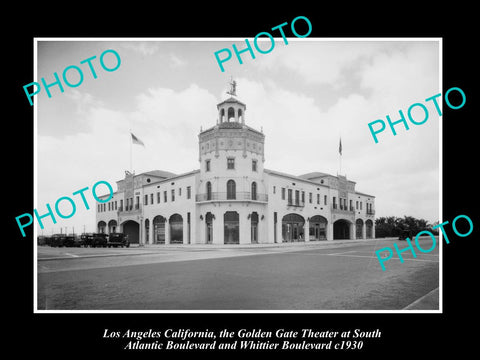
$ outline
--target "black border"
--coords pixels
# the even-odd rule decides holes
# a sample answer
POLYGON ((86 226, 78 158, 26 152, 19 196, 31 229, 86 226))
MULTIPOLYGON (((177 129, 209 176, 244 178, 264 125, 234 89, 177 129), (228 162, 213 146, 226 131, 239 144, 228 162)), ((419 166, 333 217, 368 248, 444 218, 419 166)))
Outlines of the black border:
MULTIPOLYGON (((187 2, 178 10, 166 4, 134 4, 112 3, 102 9, 99 5, 85 4, 81 7, 36 9, 42 5, 29 6, 4 34, 14 33, 7 40, 8 55, 4 55, 7 79, 4 126, 5 161, 4 174, 9 177, 8 185, 14 187, 7 202, 7 237, 4 256, 10 259, 6 272, 8 307, 3 310, 13 315, 8 322, 8 340, 4 343, 20 355, 33 350, 35 354, 53 357, 79 355, 125 355, 117 343, 104 341, 101 337, 105 328, 120 329, 208 328, 212 330, 250 328, 272 329, 305 327, 344 330, 357 328, 380 329, 383 337, 358 352, 352 352, 347 355, 416 356, 420 354, 438 355, 452 349, 459 353, 473 348, 473 329, 468 328, 474 312, 476 303, 475 288, 475 250, 478 228, 468 238, 458 238, 450 231, 451 244, 443 246, 444 314, 224 314, 33 314, 33 232, 23 239, 19 234, 14 217, 33 208, 33 110, 25 99, 23 85, 33 80, 33 37, 250 37, 300 15, 307 16, 313 25, 312 37, 443 37, 443 92, 454 86, 462 88, 467 96, 467 104, 461 110, 451 110, 443 103, 443 218, 451 222, 458 214, 467 214, 478 227, 475 186, 477 164, 474 139, 476 118, 474 112, 478 91, 474 83, 477 72, 473 64, 475 57, 474 21, 469 20, 469 13, 476 13, 475 8, 456 8, 450 4, 448 9, 437 11, 434 7, 422 9, 406 3, 384 4, 384 8, 362 3, 355 6, 343 3, 335 10, 317 2, 294 10, 291 4, 266 4, 262 12, 259 7, 229 2, 216 6, 204 3, 195 8, 187 2)), ((178 356, 174 352, 133 352, 126 355, 163 357, 178 356)), ((303 352, 312 356, 340 356, 346 353, 333 352, 323 353, 303 352)))

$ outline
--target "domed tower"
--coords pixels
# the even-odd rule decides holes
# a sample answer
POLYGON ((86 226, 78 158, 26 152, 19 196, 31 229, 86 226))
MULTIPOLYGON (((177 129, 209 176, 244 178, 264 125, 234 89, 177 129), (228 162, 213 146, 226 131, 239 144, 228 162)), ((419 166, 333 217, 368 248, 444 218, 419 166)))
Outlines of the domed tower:
MULTIPOLYGON (((217 105, 218 113, 217 124, 209 129, 199 132, 199 143, 200 179, 197 202, 205 206, 205 221, 211 221, 211 216, 217 219, 221 216, 227 223, 237 215, 241 218, 258 221, 259 211, 255 206, 260 205, 266 205, 267 199, 263 177, 264 149, 264 134, 246 125, 245 120, 246 105, 237 98, 236 91, 236 82, 232 81, 228 92, 230 96, 217 105)), ((239 243, 250 243, 250 235, 245 227, 243 234, 240 228, 239 243)), ((229 239, 220 242, 217 237, 215 243, 230 243, 229 239)), ((225 225, 225 237, 229 236, 225 225)), ((236 235, 231 242, 237 242, 236 235)), ((217 230, 219 236, 222 230, 217 230)), ((208 244, 208 233, 206 241, 208 244)))

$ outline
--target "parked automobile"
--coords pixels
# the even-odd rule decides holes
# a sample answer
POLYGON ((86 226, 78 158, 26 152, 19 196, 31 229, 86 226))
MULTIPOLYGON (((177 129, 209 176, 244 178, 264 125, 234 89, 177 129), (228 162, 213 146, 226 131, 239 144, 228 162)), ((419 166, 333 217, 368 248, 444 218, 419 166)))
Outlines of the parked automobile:
POLYGON ((129 247, 130 244, 128 240, 128 235, 121 233, 110 233, 109 236, 107 245, 109 246, 107 247, 115 247, 119 246, 124 247, 129 247))
POLYGON ((106 247, 108 243, 108 236, 107 234, 99 233, 95 233, 97 234, 93 234, 92 248, 93 247, 106 247))
POLYGON ((85 247, 93 247, 94 235, 93 233, 85 233, 80 236, 80 238, 82 243, 80 244, 83 245, 85 247))
POLYGON ((39 235, 41 236, 37 236, 37 245, 42 246, 47 245, 47 236, 45 236, 39 235))
POLYGON ((73 247, 77 246, 77 242, 75 236, 70 235, 66 235, 62 237, 62 244, 61 246, 69 247, 73 247))
POLYGON ((60 234, 53 234, 50 241, 50 246, 53 247, 62 247, 63 245, 64 239, 64 235, 60 234))

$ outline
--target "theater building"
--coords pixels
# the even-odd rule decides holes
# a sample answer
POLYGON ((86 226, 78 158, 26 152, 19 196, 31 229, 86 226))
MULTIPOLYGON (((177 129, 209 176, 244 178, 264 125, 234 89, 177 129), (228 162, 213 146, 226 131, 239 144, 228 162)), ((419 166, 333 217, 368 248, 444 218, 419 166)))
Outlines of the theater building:
POLYGON ((298 176, 264 168, 265 154, 265 134, 245 124, 246 105, 237 98, 233 81, 229 98, 217 104, 218 116, 216 125, 199 133, 199 169, 185 174, 174 174, 167 171, 156 170, 139 174, 125 173, 125 178, 117 181, 117 190, 108 202, 96 204, 96 223, 98 233, 123 232, 127 234, 131 243, 148 244, 236 244, 302 242, 343 239, 363 239, 374 238, 375 196, 356 191, 356 183, 345 176, 314 172, 298 176))

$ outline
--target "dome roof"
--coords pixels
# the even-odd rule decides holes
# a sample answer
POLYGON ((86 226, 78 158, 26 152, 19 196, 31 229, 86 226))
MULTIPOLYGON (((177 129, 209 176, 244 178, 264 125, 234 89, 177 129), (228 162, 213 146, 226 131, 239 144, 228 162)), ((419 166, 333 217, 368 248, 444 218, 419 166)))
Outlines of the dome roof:
POLYGON ((223 101, 218 104, 217 105, 217 110, 221 105, 225 104, 230 103, 235 103, 240 104, 245 107, 247 106, 242 102, 240 101, 236 98, 232 96, 223 101))

